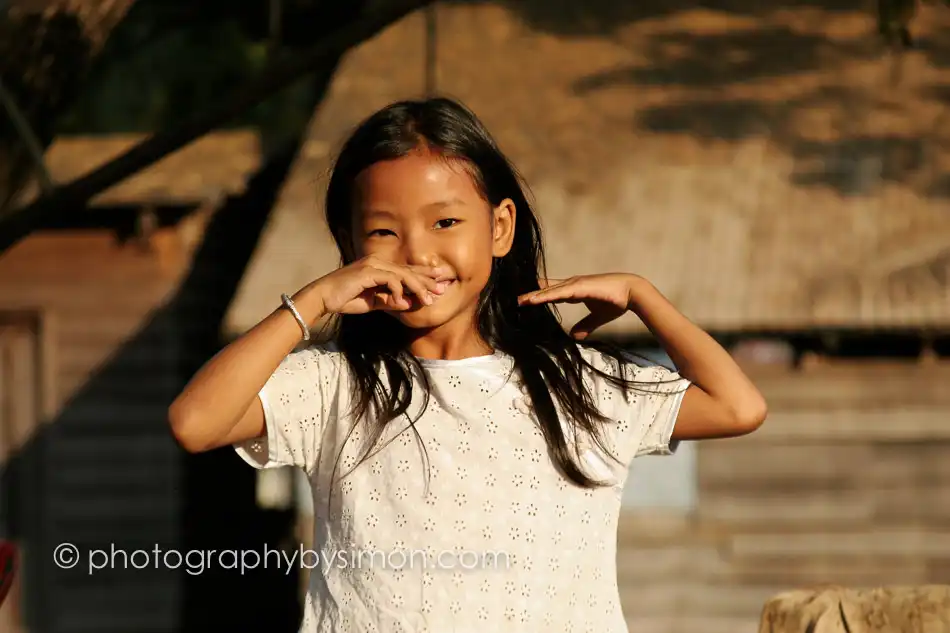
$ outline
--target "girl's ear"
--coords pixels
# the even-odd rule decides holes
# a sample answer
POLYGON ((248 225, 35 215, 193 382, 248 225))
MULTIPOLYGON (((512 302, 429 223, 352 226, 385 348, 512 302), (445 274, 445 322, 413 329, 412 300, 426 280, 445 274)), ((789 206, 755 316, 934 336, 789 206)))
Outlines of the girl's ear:
POLYGON ((493 211, 493 224, 492 228, 493 232, 493 257, 503 257, 510 251, 513 241, 516 221, 516 208, 514 202, 509 198, 505 198, 493 211))

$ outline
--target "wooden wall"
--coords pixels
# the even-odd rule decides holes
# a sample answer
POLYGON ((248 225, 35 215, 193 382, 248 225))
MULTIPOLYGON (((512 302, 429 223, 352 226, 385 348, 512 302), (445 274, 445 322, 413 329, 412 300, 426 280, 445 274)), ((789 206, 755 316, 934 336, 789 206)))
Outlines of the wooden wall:
MULTIPOLYGON (((792 588, 828 584, 856 586, 950 582, 950 412, 950 365, 868 364, 830 365, 801 373, 779 368, 751 373, 771 404, 770 418, 758 433, 742 438, 698 443, 699 505, 691 515, 662 510, 626 511, 621 519, 618 537, 618 579, 623 607, 631 633, 756 633, 762 607, 769 597, 792 588)), ((313 517, 300 517, 297 537, 309 547, 313 517)))
MULTIPOLYGON (((120 242, 112 229, 96 228, 47 231, 30 236, 0 255, 0 311, 43 315, 44 371, 52 392, 47 416, 21 449, 0 466, 4 490, 22 485, 37 502, 35 516, 15 537, 24 541, 28 563, 24 602, 36 615, 29 630, 46 633, 155 631, 182 633, 212 630, 296 630, 299 613, 292 579, 275 567, 243 574, 214 565, 199 575, 164 566, 95 571, 55 569, 50 555, 59 543, 72 542, 84 553, 93 547, 126 550, 233 550, 273 548, 290 532, 292 515, 261 511, 254 503, 255 473, 229 448, 190 456, 176 445, 167 427, 167 409, 187 381, 222 344, 221 322, 297 147, 276 150, 247 182, 240 196, 226 198, 219 207, 203 206, 156 229, 149 238, 120 242), (246 607, 221 611, 216 605, 241 603, 246 607)), ((97 225, 84 219, 77 225, 97 225)))
POLYGON ((174 228, 160 231, 151 250, 138 243, 120 244, 109 230, 46 232, 29 237, 0 256, 0 311, 19 311, 43 316, 43 344, 48 351, 42 360, 50 406, 31 434, 3 464, 5 490, 15 488, 36 500, 35 511, 17 535, 25 549, 24 600, 35 618, 31 630, 139 630, 148 623, 156 630, 173 630, 178 616, 176 583, 160 572, 143 570, 120 574, 111 573, 62 572, 51 565, 50 554, 59 543, 72 542, 84 552, 91 547, 149 548, 156 543, 176 544, 180 529, 180 451, 170 438, 165 421, 168 404, 180 388, 180 356, 176 319, 162 308, 175 291, 186 260, 176 260, 166 246, 188 247, 174 228))
POLYGON ((833 365, 794 374, 779 370, 755 376, 771 405, 770 418, 759 432, 745 438, 705 442, 698 445, 699 506, 694 516, 668 518, 628 514, 623 520, 620 537, 619 572, 625 610, 632 629, 644 633, 670 633, 701 630, 707 633, 756 631, 762 604, 771 595, 794 587, 827 584, 859 585, 945 583, 950 579, 950 403, 950 365, 897 364, 833 365))

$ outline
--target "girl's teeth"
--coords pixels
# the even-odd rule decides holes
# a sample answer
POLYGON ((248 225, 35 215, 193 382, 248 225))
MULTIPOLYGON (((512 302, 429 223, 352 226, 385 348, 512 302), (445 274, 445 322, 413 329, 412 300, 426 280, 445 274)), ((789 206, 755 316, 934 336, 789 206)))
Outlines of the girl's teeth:
POLYGON ((444 292, 447 288, 452 282, 450 281, 439 281, 441 282, 437 282, 437 287, 439 291, 440 292, 444 292))

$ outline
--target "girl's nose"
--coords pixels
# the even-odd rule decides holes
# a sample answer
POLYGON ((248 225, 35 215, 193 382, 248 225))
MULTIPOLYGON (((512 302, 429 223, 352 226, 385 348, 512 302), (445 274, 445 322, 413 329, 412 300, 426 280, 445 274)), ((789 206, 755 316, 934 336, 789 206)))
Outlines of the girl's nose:
POLYGON ((404 243, 404 254, 407 264, 413 266, 438 266, 440 263, 440 258, 419 239, 404 243))
POLYGON ((409 265, 416 266, 421 266, 436 267, 440 265, 440 260, 435 254, 429 253, 423 253, 425 254, 414 255, 416 254, 410 255, 407 259, 409 265))

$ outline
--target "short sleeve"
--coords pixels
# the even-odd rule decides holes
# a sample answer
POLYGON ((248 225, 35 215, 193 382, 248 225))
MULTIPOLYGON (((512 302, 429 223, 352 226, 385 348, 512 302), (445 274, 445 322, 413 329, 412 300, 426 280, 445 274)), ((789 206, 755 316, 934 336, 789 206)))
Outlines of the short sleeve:
POLYGON ((671 439, 683 398, 690 382, 675 371, 657 364, 642 364, 629 357, 620 364, 614 359, 598 352, 591 352, 587 357, 593 366, 611 376, 622 376, 634 384, 625 390, 596 374, 592 376, 595 398, 602 412, 610 417, 614 423, 609 426, 608 434, 618 459, 628 465, 633 458, 645 455, 672 455, 679 444, 671 439))
POLYGON ((258 393, 263 408, 266 430, 265 435, 235 444, 234 449, 247 463, 258 469, 295 466, 311 474, 316 462, 327 420, 331 417, 330 405, 334 400, 333 395, 339 382, 340 362, 339 354, 320 347, 311 347, 290 353, 281 363, 258 393))

